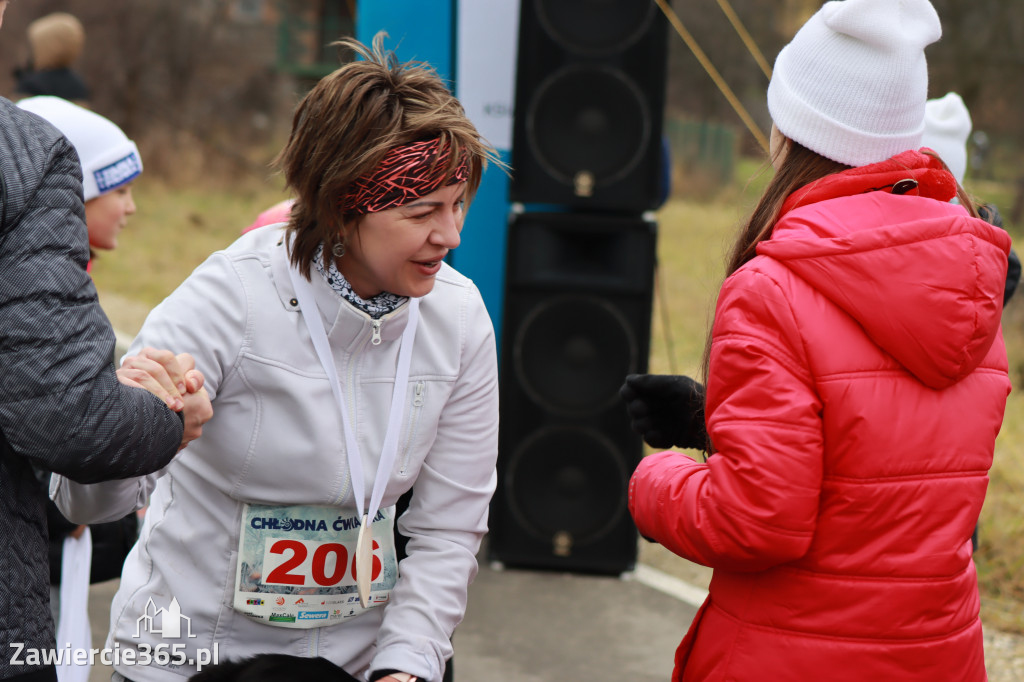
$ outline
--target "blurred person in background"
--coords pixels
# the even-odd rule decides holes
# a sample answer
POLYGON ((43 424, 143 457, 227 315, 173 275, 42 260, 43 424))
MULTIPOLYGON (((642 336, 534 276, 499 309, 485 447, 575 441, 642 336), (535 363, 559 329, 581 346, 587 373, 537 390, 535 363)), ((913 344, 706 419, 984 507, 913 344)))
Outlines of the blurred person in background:
MULTIPOLYGON (((969 111, 959 94, 951 92, 942 97, 930 100, 926 103, 925 114, 925 124, 921 147, 931 148, 942 159, 962 187, 968 166, 968 143, 972 130, 972 122, 969 111)), ((1011 248, 1008 259, 1008 265, 1004 289, 1003 304, 1004 308, 1016 290, 1021 277, 1021 262, 1015 251, 1011 248)), ((997 206, 992 203, 977 204, 979 216, 995 226, 1003 228, 1003 219, 997 206)))
MULTIPOLYGON (((142 161, 136 146, 116 124, 99 115, 59 97, 39 96, 20 100, 17 106, 44 119, 56 127, 75 147, 81 167, 86 220, 90 249, 89 271, 96 249, 110 250, 117 247, 117 238, 129 216, 136 213, 130 186, 142 172, 142 161)), ((138 517, 134 512, 116 521, 89 527, 68 522, 51 500, 47 505, 50 567, 51 602, 60 647, 69 642, 77 648, 91 648, 87 608, 89 584, 102 582, 119 577, 124 560, 137 539, 138 517), (71 606, 61 611, 61 603, 71 606)), ((50 472, 40 471, 44 486, 48 488, 50 472)), ((76 673, 87 680, 88 665, 76 673)), ((72 674, 62 670, 62 682, 72 674)))
POLYGON ((81 54, 84 46, 85 32, 81 22, 73 15, 63 12, 56 12, 37 19, 29 24, 27 31, 29 50, 28 64, 15 70, 16 84, 16 98, 44 95, 56 96, 86 106, 89 99, 90 93, 82 77, 72 67, 81 54))
MULTIPOLYGON (((486 163, 497 159, 436 73, 422 64, 403 64, 383 48, 382 33, 370 49, 350 39, 340 42, 361 57, 320 80, 297 106, 291 136, 277 161, 296 200, 285 225, 252 230, 206 261, 148 317, 130 352, 150 344, 190 353, 204 376, 217 415, 176 461, 157 474, 88 487, 57 478, 52 491, 62 511, 78 522, 99 522, 127 514, 153 493, 138 543, 127 560, 113 605, 108 646, 137 650, 162 644, 160 633, 138 629, 148 614, 173 602, 190 621, 192 637, 183 640, 186 658, 194 661, 216 644, 222 659, 240 660, 266 654, 325 659, 363 680, 440 682, 452 650, 451 632, 462 619, 496 481, 497 433, 497 368, 493 327, 476 286, 443 262, 460 241, 466 206, 475 193, 486 163), (408 539, 407 556, 397 563, 395 524, 408 539), (396 519, 394 504, 415 485, 409 509, 396 519)), ((178 681, 196 667, 176 661, 143 667, 116 665, 115 680, 178 681)))
POLYGON ((112 250, 117 248, 119 235, 136 209, 132 193, 132 184, 141 174, 143 166, 137 147, 116 124, 106 118, 57 96, 37 96, 18 101, 18 106, 43 118, 58 128, 68 139, 76 149, 82 169, 83 194, 90 249, 89 270, 98 250, 112 250))
POLYGON ((258 214, 254 221, 242 230, 242 234, 247 233, 257 228, 273 224, 288 222, 291 210, 295 200, 291 198, 280 201, 258 214))
MULTIPOLYGON (((0 494, 0 576, 0 603, 5 604, 0 621, 0 679, 30 682, 57 680, 53 665, 41 661, 42 654, 55 649, 55 636, 49 602, 45 497, 33 468, 39 467, 84 483, 155 472, 172 459, 179 448, 197 435, 210 407, 201 391, 202 379, 187 357, 149 350, 133 367, 115 371, 111 361, 115 339, 86 270, 88 246, 81 192, 81 171, 74 148, 53 126, 0 97, 4 134, 0 141, 0 279, 0 494)), ((0 24, 7 8, 8 0, 0 0, 0 24)))
MULTIPOLYGON (((983 221, 943 161, 920 148, 927 95, 925 47, 941 37, 940 20, 928 0, 847 0, 824 3, 778 55, 768 91, 774 176, 731 251, 705 356, 706 395, 697 381, 681 382, 675 433, 659 435, 692 447, 708 439, 706 462, 668 451, 644 457, 629 482, 628 505, 640 533, 681 556, 714 569, 708 596, 676 653, 674 681, 950 680, 980 682, 986 679, 977 577, 971 554, 971 534, 980 513, 1010 384, 1000 322, 1010 240, 1005 232, 983 221)), ((650 418, 638 406, 628 380, 624 390, 633 419, 650 418)))
MULTIPOLYGON (((930 100, 926 103, 925 122, 922 146, 933 150, 945 163, 959 184, 963 184, 968 165, 968 143, 972 128, 972 122, 968 109, 959 94, 951 92, 942 97, 930 100)), ((1021 261, 1013 248, 1009 251, 1002 306, 1005 308, 1018 286, 1021 276, 1021 261)), ((998 227, 1003 228, 1003 219, 998 207, 992 203, 976 205, 979 217, 998 227)), ((975 552, 978 547, 978 529, 976 525, 972 538, 972 548, 975 552)))

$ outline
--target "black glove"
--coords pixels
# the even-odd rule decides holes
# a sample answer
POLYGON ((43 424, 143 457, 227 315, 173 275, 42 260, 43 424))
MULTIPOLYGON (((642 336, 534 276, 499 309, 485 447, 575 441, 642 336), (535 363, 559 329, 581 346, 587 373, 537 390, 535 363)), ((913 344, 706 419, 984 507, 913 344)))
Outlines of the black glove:
POLYGON ((707 444, 705 421, 705 390, 703 385, 686 376, 641 374, 628 375, 619 393, 631 418, 631 426, 650 446, 658 448, 677 447, 704 450, 707 444))
POLYGON ((1005 229, 1003 223, 1003 219, 997 206, 994 204, 988 203, 990 204, 981 204, 976 207, 980 218, 994 226, 1005 229))
MULTIPOLYGON (((1004 308, 1014 294, 1021 279, 1022 268, 1020 258, 1011 247, 1008 257, 1008 266, 1004 289, 1003 306, 1004 308)), ((980 217, 994 226, 1005 229, 1002 216, 995 204, 981 204, 977 208, 980 217)))

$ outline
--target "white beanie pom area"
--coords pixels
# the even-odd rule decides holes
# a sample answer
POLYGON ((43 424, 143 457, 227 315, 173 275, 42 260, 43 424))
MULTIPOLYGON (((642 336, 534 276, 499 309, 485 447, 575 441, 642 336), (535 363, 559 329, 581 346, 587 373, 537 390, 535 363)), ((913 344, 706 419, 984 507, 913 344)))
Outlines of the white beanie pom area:
POLYGON ((923 48, 941 38, 941 22, 929 0, 832 0, 810 18, 778 55, 768 91, 768 105, 774 123, 783 135, 828 158, 852 167, 881 161, 903 151, 920 147, 929 75, 923 48))
POLYGON ((940 98, 929 100, 925 108, 925 126, 921 146, 933 149, 945 163, 955 177, 958 183, 962 185, 967 167, 967 142, 972 130, 972 122, 968 109, 960 96, 953 91, 940 98))
POLYGON ((821 10, 825 24, 835 32, 882 49, 898 49, 920 50, 941 39, 941 25, 936 12, 928 0, 846 0, 826 3, 821 10))

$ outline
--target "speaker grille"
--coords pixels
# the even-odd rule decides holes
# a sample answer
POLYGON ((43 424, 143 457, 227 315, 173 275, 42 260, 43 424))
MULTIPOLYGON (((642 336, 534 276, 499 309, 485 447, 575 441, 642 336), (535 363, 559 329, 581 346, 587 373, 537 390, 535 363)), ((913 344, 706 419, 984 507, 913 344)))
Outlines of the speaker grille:
POLYGON ((637 364, 638 344, 629 322, 616 308, 599 298, 580 296, 562 296, 536 306, 524 320, 515 339, 515 372, 522 387, 534 402, 552 413, 570 416, 584 416, 607 409, 618 402, 618 390, 624 378, 637 364))
POLYGON ((647 371, 657 224, 642 216, 566 211, 550 213, 515 213, 510 223, 501 361, 498 484, 491 507, 488 556, 507 565, 616 574, 634 567, 638 534, 627 509, 628 477, 642 457, 642 441, 632 430, 618 392, 626 374, 647 371))
POLYGON ((622 50, 637 41, 647 30, 656 9, 654 3, 632 0, 627 2, 612 0, 535 0, 535 11, 546 33, 564 48, 583 54, 602 54, 622 50))
POLYGON ((575 66, 562 69, 546 78, 539 86, 532 100, 527 122, 529 143, 538 161, 549 175, 566 185, 576 186, 581 173, 590 174, 595 188, 610 184, 627 176, 635 170, 645 155, 651 134, 651 117, 643 92, 619 70, 606 67, 575 66))
POLYGON ((611 529, 622 523, 626 508, 626 493, 629 475, 616 448, 606 436, 592 429, 565 427, 550 427, 535 432, 518 447, 510 460, 503 479, 512 513, 526 531, 545 544, 557 543, 567 552, 606 537, 611 529))
POLYGON ((662 134, 667 58, 667 17, 649 0, 521 0, 513 123, 511 201, 527 204, 555 204, 580 209, 638 213, 659 207, 665 167, 662 134))

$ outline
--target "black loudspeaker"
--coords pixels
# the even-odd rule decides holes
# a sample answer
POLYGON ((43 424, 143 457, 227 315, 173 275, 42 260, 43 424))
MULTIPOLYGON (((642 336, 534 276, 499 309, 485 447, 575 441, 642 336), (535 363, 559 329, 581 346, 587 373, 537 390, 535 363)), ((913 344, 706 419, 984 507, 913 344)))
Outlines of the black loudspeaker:
POLYGON ((510 226, 501 365, 498 487, 491 508, 489 557, 506 565, 612 574, 631 570, 636 562, 637 533, 626 505, 628 479, 642 456, 642 441, 632 430, 618 391, 627 373, 646 372, 649 347, 656 236, 656 224, 641 217, 569 213, 516 214, 510 226))
POLYGON ((667 20, 651 0, 521 0, 512 157, 513 175, 510 191, 512 201, 639 213, 657 207, 662 167, 662 130, 667 62, 667 20))

